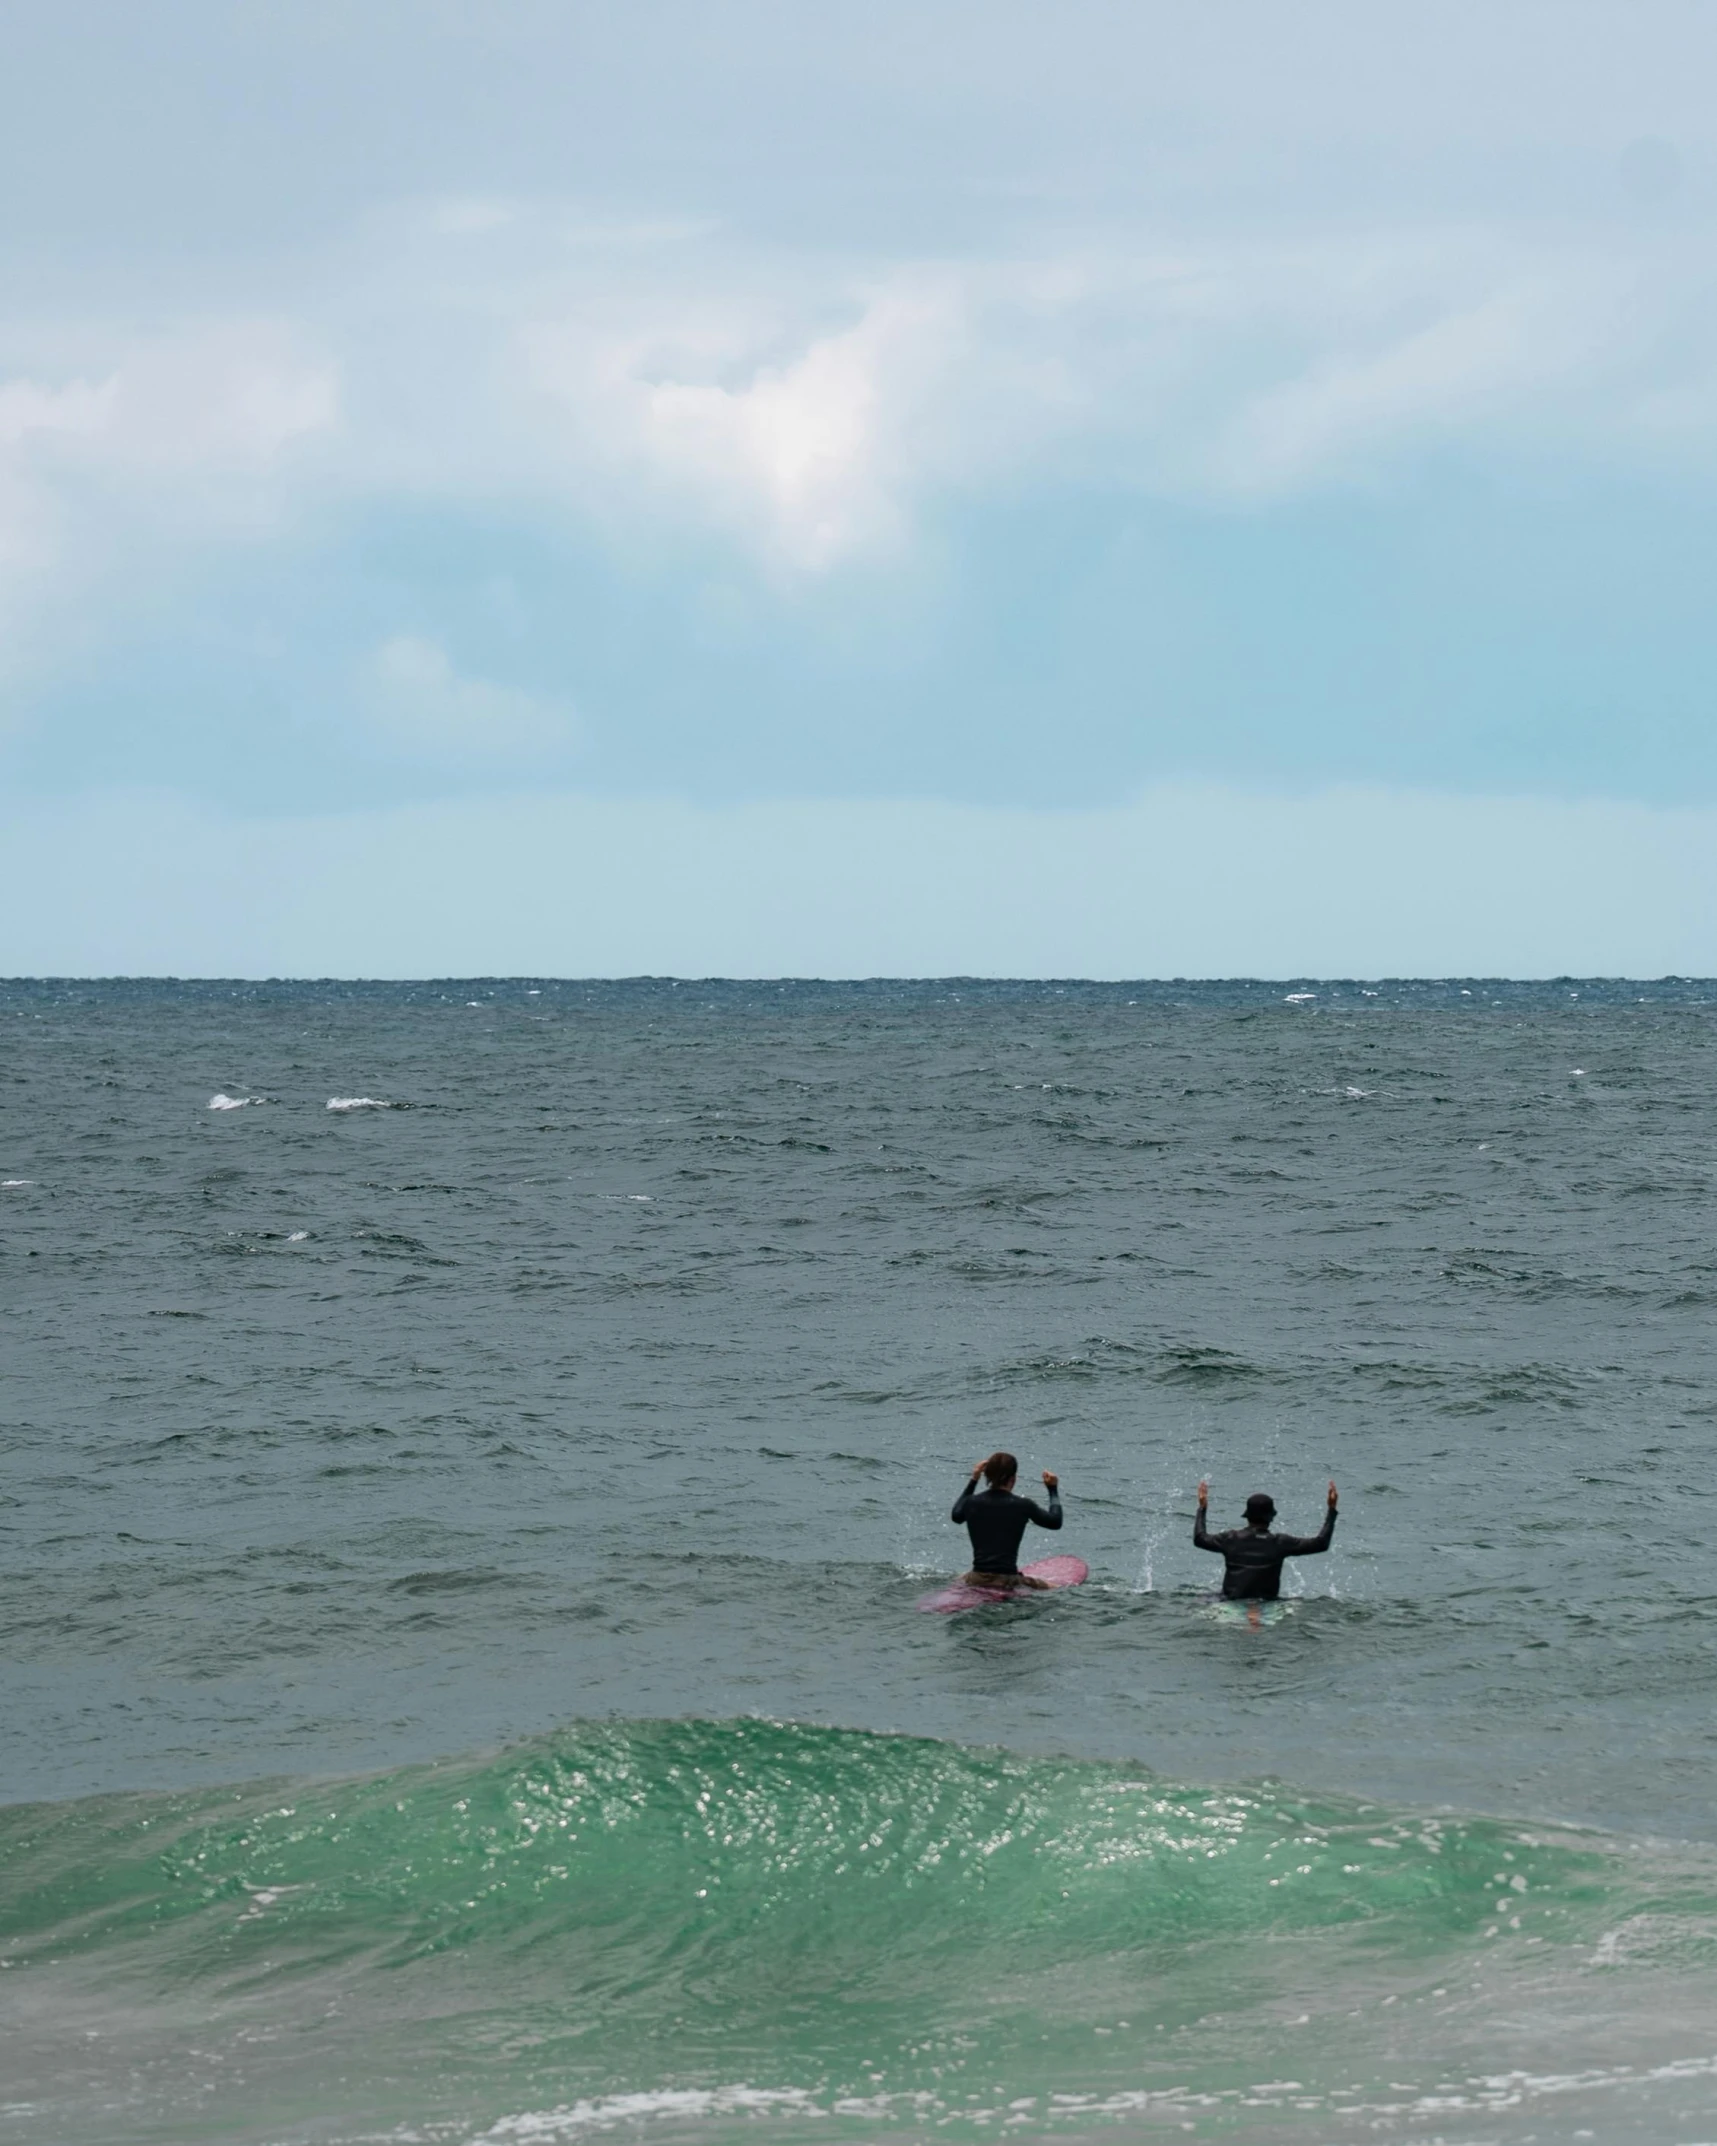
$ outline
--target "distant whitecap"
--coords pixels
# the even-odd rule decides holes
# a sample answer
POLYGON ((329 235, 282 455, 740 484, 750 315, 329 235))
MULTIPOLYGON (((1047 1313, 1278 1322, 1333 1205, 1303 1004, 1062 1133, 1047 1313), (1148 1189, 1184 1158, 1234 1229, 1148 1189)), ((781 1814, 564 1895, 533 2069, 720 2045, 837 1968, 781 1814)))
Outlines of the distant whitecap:
POLYGON ((261 1097, 241 1096, 235 1097, 220 1091, 212 1097, 207 1107, 212 1110, 221 1111, 237 1110, 267 1100, 261 1097))
POLYGON ((33 1181, 22 1179, 0 1180, 0 1189, 19 1189, 29 1186, 33 1181))
POLYGON ((1308 991, 1286 994, 1283 1003, 1296 1004, 1309 1002, 1315 1000, 1317 993, 1308 991))
POLYGON ((335 1112, 345 1112, 371 1109, 384 1110, 400 1107, 389 1101, 367 1097, 336 1097, 328 1099, 326 1109, 335 1112))
POLYGON ((288 1234, 286 1241, 290 1243, 299 1243, 307 1240, 309 1233, 305 1230, 298 1230, 288 1234))

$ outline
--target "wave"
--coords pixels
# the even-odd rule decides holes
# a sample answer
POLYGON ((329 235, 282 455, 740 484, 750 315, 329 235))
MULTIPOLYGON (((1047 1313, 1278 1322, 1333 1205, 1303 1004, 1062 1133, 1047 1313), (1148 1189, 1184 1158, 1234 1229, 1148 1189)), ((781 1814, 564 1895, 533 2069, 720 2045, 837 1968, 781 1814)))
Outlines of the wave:
MULTIPOLYGON (((1711 2037, 1674 1998, 1717 1959, 1717 1887, 1704 1852, 1627 1850, 1596 1835, 1299 1796, 1282 1788, 1172 1785, 1120 1764, 1021 1757, 903 1737, 749 1721, 583 1724, 511 1750, 340 1783, 289 1782, 0 1809, 0 2011, 27 2073, 115 2093, 117 2076, 176 2081, 112 2135, 173 2137, 178 2095, 203 2077, 234 2138, 264 2119, 311 2137, 347 2136, 341 2125, 454 2125, 436 2137, 558 2135, 656 2112, 708 2135, 770 2111, 776 2123, 880 2116, 928 2124, 1106 2119, 1165 2095, 1243 2114, 1258 2079, 1293 2079, 1271 2103, 1338 2114, 1458 2090, 1480 2109, 1485 2077, 1565 2075, 1544 2035, 1561 2011, 1584 2018, 1581 2072, 1704 2062, 1711 2037), (1529 1989, 1532 2031, 1497 2021, 1529 1989)), ((77 2113, 47 2097, 39 2137, 81 2137, 77 2113)))

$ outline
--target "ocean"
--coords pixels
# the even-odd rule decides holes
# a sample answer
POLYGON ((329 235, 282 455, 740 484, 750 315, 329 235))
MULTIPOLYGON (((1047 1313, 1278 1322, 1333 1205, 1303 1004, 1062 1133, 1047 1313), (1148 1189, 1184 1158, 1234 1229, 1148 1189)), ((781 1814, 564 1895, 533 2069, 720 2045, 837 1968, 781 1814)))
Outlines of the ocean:
POLYGON ((468 2146, 1006 2137, 1704 2145, 1717 2139, 1717 985, 1698 982, 599 984, 542 979, 414 984, 12 983, 0 985, 0 2142, 468 2146), (999 1444, 1058 1474, 1085 1587, 947 1618, 915 1605, 967 1559, 947 1512, 972 1465, 999 1444), (1220 1567, 1190 1542, 1199 1478, 1222 1526, 1262 1487, 1298 1533, 1342 1490, 1334 1550, 1291 1566, 1281 1612, 1253 1623, 1214 1599, 1220 1567))

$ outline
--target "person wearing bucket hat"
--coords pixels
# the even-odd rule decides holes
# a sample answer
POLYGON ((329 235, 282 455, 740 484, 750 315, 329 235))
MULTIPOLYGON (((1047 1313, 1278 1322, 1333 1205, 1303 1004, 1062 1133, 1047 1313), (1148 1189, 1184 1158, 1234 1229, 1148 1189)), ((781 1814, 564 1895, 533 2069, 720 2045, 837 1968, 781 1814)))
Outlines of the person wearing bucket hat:
POLYGON ((1337 1517, 1337 1486, 1329 1483, 1325 1523, 1317 1536, 1297 1537, 1271 1531, 1276 1509, 1272 1498, 1260 1491, 1248 1497, 1245 1507, 1245 1527, 1213 1534, 1207 1532, 1208 1483, 1200 1482, 1193 1540, 1196 1547, 1223 1555, 1225 1565, 1222 1592, 1226 1599, 1249 1601, 1276 1600, 1279 1596, 1282 1564, 1288 1557, 1320 1553, 1329 1550, 1337 1517))

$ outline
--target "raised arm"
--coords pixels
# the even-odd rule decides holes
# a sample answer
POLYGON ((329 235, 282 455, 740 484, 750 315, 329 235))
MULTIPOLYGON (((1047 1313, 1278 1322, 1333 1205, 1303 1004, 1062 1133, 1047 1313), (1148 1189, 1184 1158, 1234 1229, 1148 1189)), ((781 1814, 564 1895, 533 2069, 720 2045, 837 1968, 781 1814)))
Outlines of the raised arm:
POLYGON ((1193 1539, 1195 1547, 1220 1553, 1221 1545, 1210 1537, 1207 1531, 1208 1482, 1202 1480, 1199 1485, 1193 1539))
POLYGON ((1284 1539, 1285 1554, 1298 1556, 1326 1552, 1330 1547, 1338 1515, 1338 1496, 1336 1484, 1331 1480, 1328 1490, 1326 1517, 1323 1527, 1315 1537, 1292 1537, 1284 1539))
POLYGON ((973 1470, 969 1479, 959 1495, 952 1509, 951 1520, 954 1524, 963 1523, 966 1518, 969 1505, 976 1492, 984 1464, 980 1462, 973 1470))
POLYGON ((1027 1501, 1031 1518, 1037 1525, 1053 1530, 1059 1530, 1063 1523, 1063 1515, 1059 1497, 1058 1478, 1053 1472, 1045 1471, 1042 1478, 1048 1494, 1047 1508, 1039 1507, 1035 1501, 1027 1501))

